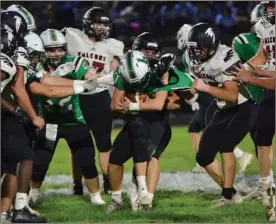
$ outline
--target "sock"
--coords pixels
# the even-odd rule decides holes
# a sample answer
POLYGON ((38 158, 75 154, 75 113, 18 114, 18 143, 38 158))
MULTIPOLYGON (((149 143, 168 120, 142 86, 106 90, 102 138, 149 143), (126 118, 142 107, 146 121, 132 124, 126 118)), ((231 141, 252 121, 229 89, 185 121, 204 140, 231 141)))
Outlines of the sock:
POLYGON ((116 201, 117 202, 121 203, 122 201, 121 190, 117 191, 112 191, 111 193, 112 199, 116 201))
POLYGON ((233 195, 237 192, 236 191, 233 187, 231 188, 223 188, 222 193, 221 195, 225 197, 227 199, 231 200, 233 195))
POLYGON ((264 183, 262 184, 269 185, 271 182, 271 176, 266 176, 268 177, 259 177, 259 182, 264 183))
POLYGON ((80 180, 75 180, 74 183, 75 186, 82 186, 82 181, 80 180))
POLYGON ((196 165, 197 167, 201 168, 201 167, 197 162, 196 165))
POLYGON ((100 193, 100 191, 97 192, 91 193, 90 192, 90 196, 93 201, 93 199, 96 200, 102 200, 100 193))
POLYGON ((39 194, 39 188, 31 188, 29 192, 29 196, 30 196, 35 199, 37 199, 39 194))
POLYGON ((27 205, 28 205, 28 200, 27 193, 18 193, 20 192, 16 193, 15 202, 15 210, 19 210, 23 208, 27 205))
POLYGON ((150 193, 148 193, 148 196, 150 199, 152 201, 154 197, 154 194, 150 193))
POLYGON ((105 182, 109 182, 108 177, 106 174, 103 174, 103 181, 105 182))
POLYGON ((274 178, 274 174, 272 168, 270 172, 271 182, 274 183, 275 182, 274 178))
POLYGON ((237 159, 241 158, 242 157, 244 152, 239 148, 238 147, 234 149, 234 154, 237 159))
POLYGON ((136 184, 132 182, 130 188, 131 188, 131 192, 135 193, 136 192, 137 194, 138 190, 137 185, 136 184))
POLYGON ((136 179, 137 179, 138 187, 138 193, 139 195, 144 194, 142 195, 147 194, 146 178, 146 176, 137 176, 136 179))

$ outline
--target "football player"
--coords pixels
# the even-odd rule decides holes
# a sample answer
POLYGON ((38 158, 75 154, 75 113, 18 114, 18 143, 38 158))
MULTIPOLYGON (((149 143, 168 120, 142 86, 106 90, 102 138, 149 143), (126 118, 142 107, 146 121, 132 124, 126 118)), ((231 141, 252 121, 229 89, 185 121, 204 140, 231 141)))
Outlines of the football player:
MULTIPOLYGON (((260 175, 256 190, 243 198, 246 200, 260 197, 262 200, 267 201, 267 190, 270 191, 272 183, 270 175, 270 171, 272 167, 272 142, 275 132, 275 56, 275 1, 260 1, 263 6, 261 11, 262 19, 257 22, 255 27, 257 35, 261 38, 261 44, 255 56, 247 61, 241 68, 235 68, 238 70, 233 73, 237 76, 236 80, 241 80, 248 83, 265 88, 259 103, 257 111, 256 126, 256 142, 258 149, 258 159, 260 172, 259 175, 260 175), (264 79, 258 77, 260 76, 268 77, 264 79), (258 68, 262 65, 262 69, 258 68)), ((267 215, 270 220, 275 222, 275 201, 267 207, 267 215)), ((275 194, 271 196, 275 198, 275 194)), ((275 192, 275 186, 273 191, 275 192)))
MULTIPOLYGON (((255 55, 259 48, 260 44, 260 39, 257 34, 256 31, 255 26, 258 21, 262 19, 261 14, 263 6, 262 4, 258 4, 253 10, 251 14, 251 20, 250 18, 251 26, 251 32, 247 33, 244 33, 240 34, 233 39, 232 47, 235 52, 237 53, 240 58, 242 63, 244 63, 255 55)), ((258 155, 258 151, 255 139, 256 129, 256 124, 257 106, 262 94, 263 88, 247 83, 247 87, 252 97, 255 101, 255 106, 253 111, 252 112, 252 116, 250 134, 255 146, 255 150, 257 156, 258 155)), ((273 179, 273 172, 271 169, 271 176, 273 179)))
MULTIPOLYGON (((86 185, 90 194, 91 199, 91 203, 101 205, 105 203, 101 198, 99 188, 99 182, 97 169, 95 163, 95 152, 92 139, 81 111, 79 104, 79 94, 63 98, 45 97, 39 97, 39 102, 40 114, 44 117, 47 122, 46 128, 41 131, 34 144, 35 158, 29 199, 31 203, 35 204, 39 197, 39 189, 41 186, 55 151, 56 146, 60 138, 65 138, 71 150, 71 153, 75 155, 84 175, 86 185)), ((87 63, 82 57, 71 57, 67 56, 67 44, 62 33, 57 30, 51 29, 46 29, 40 36, 43 41, 46 53, 46 65, 45 70, 49 72, 53 71, 59 66, 68 62, 73 62, 75 69, 70 73, 64 76, 65 78, 78 80, 83 83, 83 79, 88 75, 88 68, 87 63)))
MULTIPOLYGON (((193 110, 196 110, 196 112, 188 127, 188 131, 192 139, 192 141, 195 152, 197 152, 199 147, 200 137, 199 133, 204 130, 212 118, 214 113, 217 108, 214 97, 208 93, 197 91, 197 93, 191 93, 196 95, 189 100, 185 99, 186 103, 190 104, 193 110)), ((184 67, 186 73, 189 73, 189 69, 185 55, 186 47, 187 49, 188 35, 192 27, 188 24, 184 24, 178 32, 177 37, 177 45, 178 49, 182 51, 183 55, 182 60, 184 67)), ((236 147, 234 150, 234 154, 239 163, 240 168, 240 172, 245 171, 247 167, 250 163, 253 157, 251 153, 243 152, 240 148, 236 147)), ((201 172, 206 171, 196 163, 196 166, 191 170, 194 172, 201 172)))
MULTIPOLYGON (((82 21, 83 31, 73 28, 68 28, 64 29, 66 40, 68 44, 68 49, 69 55, 83 57, 88 63, 90 73, 94 73, 94 77, 103 76, 110 76, 112 80, 114 69, 119 65, 119 61, 123 54, 124 44, 117 40, 109 37, 111 30, 111 22, 109 17, 105 11, 100 7, 93 7, 84 14, 82 21)), ((104 187, 105 193, 110 193, 107 175, 107 170, 110 152, 111 152, 111 142, 112 116, 110 106, 111 98, 107 87, 101 87, 96 91, 80 96, 80 105, 82 109, 84 118, 95 139, 97 148, 99 151, 99 161, 104 181, 104 187)), ((74 194, 83 194, 81 180, 81 174, 77 165, 74 161, 74 155, 72 161, 74 188, 74 194)))
POLYGON ((214 202, 214 207, 222 206, 226 204, 237 203, 242 203, 241 195, 237 192, 233 186, 236 168, 235 157, 233 151, 236 145, 238 145, 247 134, 249 127, 249 117, 253 104, 250 94, 245 85, 241 82, 232 81, 233 77, 231 73, 233 66, 237 65, 240 61, 238 57, 232 49, 220 43, 219 31, 211 25, 206 23, 200 23, 193 26, 189 33, 188 37, 187 50, 185 54, 190 73, 196 76, 198 79, 194 81, 194 87, 196 90, 208 93, 212 95, 216 98, 218 108, 211 121, 204 131, 200 140, 198 151, 196 155, 196 160, 200 166, 204 167, 207 172, 222 189, 222 197, 214 202), (223 173, 221 173, 221 167, 214 159, 218 152, 220 151, 223 163, 222 168, 223 173))

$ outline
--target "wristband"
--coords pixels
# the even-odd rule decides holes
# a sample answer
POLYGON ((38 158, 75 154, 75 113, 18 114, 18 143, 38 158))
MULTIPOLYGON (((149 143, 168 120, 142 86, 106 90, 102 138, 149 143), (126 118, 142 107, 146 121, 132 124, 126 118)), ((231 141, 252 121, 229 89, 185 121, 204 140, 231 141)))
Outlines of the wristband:
POLYGON ((84 88, 83 83, 84 85, 84 81, 80 80, 74 80, 73 83, 74 94, 78 94, 83 93, 85 89, 84 88))
POLYGON ((140 106, 139 103, 129 103, 129 110, 134 111, 139 111, 140 110, 140 106))
POLYGON ((74 80, 73 82, 73 86, 83 86, 85 82, 84 80, 74 80))

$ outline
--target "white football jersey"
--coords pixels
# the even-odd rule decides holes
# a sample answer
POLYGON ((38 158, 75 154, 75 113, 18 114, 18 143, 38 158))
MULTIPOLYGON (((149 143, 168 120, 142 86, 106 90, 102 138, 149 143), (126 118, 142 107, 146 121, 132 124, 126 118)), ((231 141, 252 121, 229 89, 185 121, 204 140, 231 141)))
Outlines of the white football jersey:
MULTIPOLYGON (((223 87, 224 83, 225 82, 233 79, 234 76, 231 75, 231 72, 233 65, 238 64, 240 60, 237 54, 229 47, 225 45, 219 45, 217 51, 213 57, 208 61, 200 65, 194 70, 193 62, 189 58, 187 50, 185 54, 188 64, 190 73, 197 77, 201 79, 206 83, 212 86, 223 87)), ((218 107, 224 109, 246 102, 251 96, 245 85, 239 81, 239 93, 238 100, 236 103, 224 101, 216 98, 218 107)))
POLYGON ((266 52, 268 56, 268 59, 266 63, 270 70, 275 70, 275 28, 276 28, 274 23, 274 25, 267 23, 266 23, 261 20, 256 23, 255 27, 257 34, 261 39, 264 45, 264 49, 266 52))
MULTIPOLYGON (((94 73, 96 72, 102 75, 110 73, 110 66, 111 62, 115 56, 121 58, 124 56, 123 49, 124 51, 124 45, 122 42, 112 38, 109 38, 105 40, 97 42, 92 42, 85 33, 80 30, 73 28, 66 28, 65 38, 68 45, 68 49, 69 55, 73 56, 77 56, 84 57, 87 61, 89 65, 89 70, 94 73)), ((107 89, 109 87, 99 88, 96 92, 100 92, 107 89)), ((95 93, 93 90, 92 94, 95 93)))
POLYGON ((15 64, 10 57, 3 53, 1 53, 1 73, 2 71, 6 73, 8 77, 4 80, 1 81, 1 94, 5 87, 13 78, 16 73, 17 69, 15 64))

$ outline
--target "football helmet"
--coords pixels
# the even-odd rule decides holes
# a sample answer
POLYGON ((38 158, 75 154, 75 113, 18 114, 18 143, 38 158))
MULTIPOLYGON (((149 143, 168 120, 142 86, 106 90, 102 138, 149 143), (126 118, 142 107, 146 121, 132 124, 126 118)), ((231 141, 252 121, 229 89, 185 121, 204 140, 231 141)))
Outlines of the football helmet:
POLYGON ((177 33, 177 48, 182 51, 185 51, 187 46, 188 38, 189 31, 191 30, 192 26, 188 24, 184 24, 179 30, 177 33))
POLYGON ((101 41, 109 37, 111 30, 111 26, 112 24, 110 19, 107 13, 100 7, 94 7, 90 9, 84 14, 82 21, 83 30, 85 34, 89 37, 93 37, 97 41, 101 41))
POLYGON ((154 53, 154 55, 147 55, 146 53, 144 54, 149 60, 158 58, 160 55, 162 51, 161 43, 159 41, 157 37, 153 34, 149 32, 145 32, 139 35, 135 38, 132 46, 132 50, 136 50, 140 51, 143 50, 147 51, 148 50, 152 50, 154 53))
POLYGON ((58 30, 52 29, 47 29, 41 33, 40 38, 42 39, 44 46, 46 54, 47 63, 48 63, 52 66, 56 67, 60 64, 62 59, 67 56, 68 52, 67 45, 64 35, 58 30), (57 49, 61 49, 61 52, 56 52, 57 49), (55 53, 54 55, 52 54, 55 53))
POLYGON ((1 29, 1 52, 7 55, 14 61, 16 61, 16 57, 18 48, 19 46, 15 36, 10 32, 2 28, 1 29))
POLYGON ((250 24, 251 22, 251 32, 255 34, 256 36, 256 33, 255 26, 257 22, 261 19, 262 19, 262 11, 263 5, 261 4, 259 4, 255 6, 251 13, 250 24))
POLYGON ((30 59, 30 66, 34 69, 36 68, 38 63, 40 62, 42 65, 45 61, 45 51, 43 43, 40 37, 36 34, 32 32, 30 32, 30 33, 26 35, 24 39, 26 40, 27 44, 26 49, 30 59))
POLYGON ((20 5, 12 5, 10 6, 5 10, 10 11, 15 11, 19 13, 25 20, 27 24, 27 29, 30 31, 34 31, 36 28, 36 26, 34 18, 32 15, 27 9, 20 5))
POLYGON ((151 75, 150 71, 149 62, 147 58, 140 51, 132 50, 126 53, 119 66, 119 69, 121 73, 123 80, 128 83, 131 84, 132 87, 136 89, 142 89, 148 86, 150 79, 151 75))
POLYGON ((28 32, 26 20, 17 12, 13 11, 5 11, 1 13, 1 27, 14 35, 17 41, 20 45, 20 46, 25 47, 26 45, 24 38, 28 32))
POLYGON ((189 58, 192 62, 194 66, 198 66, 212 58, 216 52, 220 43, 220 38, 219 31, 213 26, 207 23, 200 23, 195 25, 194 25, 190 31, 188 37, 187 49, 189 57, 189 58))
POLYGON ((260 4, 264 6, 263 7, 261 11, 262 19, 265 21, 263 22, 269 23, 273 25, 275 24, 275 10, 276 2, 274 1, 261 1, 260 4))

